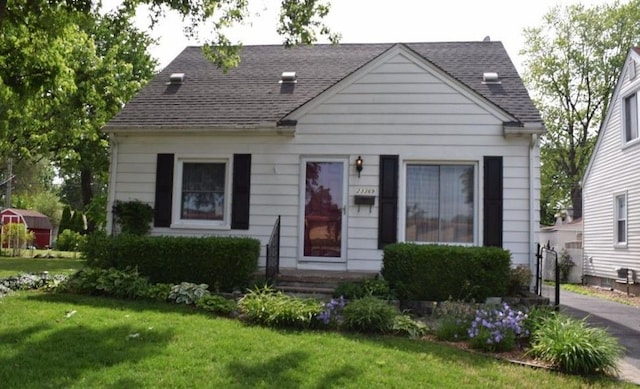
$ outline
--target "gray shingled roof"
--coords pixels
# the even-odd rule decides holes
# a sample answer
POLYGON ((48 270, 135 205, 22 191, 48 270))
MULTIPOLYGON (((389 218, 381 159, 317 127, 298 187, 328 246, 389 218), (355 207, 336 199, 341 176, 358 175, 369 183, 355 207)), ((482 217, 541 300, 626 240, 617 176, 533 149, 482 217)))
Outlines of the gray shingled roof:
MULTIPOLYGON (((246 46, 242 49, 240 65, 225 74, 203 56, 200 47, 188 47, 146 86, 107 124, 106 129, 145 128, 167 127, 172 128, 245 127, 272 126, 290 113, 391 48, 395 44, 342 44, 337 46, 321 45, 286 48, 279 45, 246 46), (278 82, 282 71, 296 71, 298 80, 293 93, 280 93, 281 86, 278 82), (166 85, 171 73, 186 73, 186 80, 181 86, 166 85)), ((437 42, 433 43, 408 43, 404 45, 522 122, 541 122, 541 118, 501 42, 437 42), (483 72, 498 72, 502 84, 494 85, 482 84, 483 72)))

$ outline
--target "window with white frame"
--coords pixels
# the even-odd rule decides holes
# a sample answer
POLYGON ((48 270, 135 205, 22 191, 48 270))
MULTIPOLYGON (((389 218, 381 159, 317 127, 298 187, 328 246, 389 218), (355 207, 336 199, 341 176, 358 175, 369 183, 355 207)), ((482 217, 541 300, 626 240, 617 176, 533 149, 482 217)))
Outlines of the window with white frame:
POLYGON ((615 227, 615 243, 619 245, 626 244, 627 240, 627 198, 626 194, 615 195, 615 218, 616 222, 615 227))
POLYGON ((623 102, 624 108, 624 136, 625 142, 629 142, 634 140, 638 138, 638 98, 637 93, 634 93, 624 98, 623 102))
POLYGON ((436 243, 474 243, 474 222, 475 196, 474 192, 475 180, 474 165, 450 164, 407 164, 406 169, 406 194, 405 241, 436 243))
POLYGON ((224 225, 227 221, 228 178, 228 164, 227 160, 201 161, 180 160, 178 166, 179 179, 177 183, 179 192, 176 197, 178 210, 177 214, 180 222, 186 223, 224 225))

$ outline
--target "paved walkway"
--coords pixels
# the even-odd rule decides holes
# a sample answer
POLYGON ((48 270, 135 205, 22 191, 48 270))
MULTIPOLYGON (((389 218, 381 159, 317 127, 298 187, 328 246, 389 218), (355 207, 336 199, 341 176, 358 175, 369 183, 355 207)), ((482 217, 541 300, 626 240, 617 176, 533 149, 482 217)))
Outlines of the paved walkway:
MULTIPOLYGON (((587 321, 595 326, 606 328, 610 334, 618 338, 621 345, 626 348, 626 354, 620 364, 620 379, 640 385, 640 309, 600 298, 592 297, 561 290, 560 299, 561 310, 570 315, 580 319, 587 317, 587 321)), ((544 295, 551 298, 553 304, 553 290, 544 290, 544 295)))

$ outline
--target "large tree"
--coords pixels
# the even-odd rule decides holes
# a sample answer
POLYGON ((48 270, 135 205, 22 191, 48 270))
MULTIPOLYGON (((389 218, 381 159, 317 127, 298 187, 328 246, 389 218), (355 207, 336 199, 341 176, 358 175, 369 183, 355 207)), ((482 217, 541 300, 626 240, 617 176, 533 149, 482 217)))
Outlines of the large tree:
POLYGON ((541 142, 541 158, 542 162, 541 221, 550 222, 559 208, 572 206, 575 218, 582 217, 582 195, 581 180, 589 160, 600 127, 608 108, 610 99, 625 58, 630 48, 640 43, 640 0, 633 0, 626 3, 614 2, 610 4, 591 7, 581 5, 555 6, 545 15, 541 26, 524 30, 525 46, 521 53, 525 56, 525 79, 541 112, 547 131, 541 142))

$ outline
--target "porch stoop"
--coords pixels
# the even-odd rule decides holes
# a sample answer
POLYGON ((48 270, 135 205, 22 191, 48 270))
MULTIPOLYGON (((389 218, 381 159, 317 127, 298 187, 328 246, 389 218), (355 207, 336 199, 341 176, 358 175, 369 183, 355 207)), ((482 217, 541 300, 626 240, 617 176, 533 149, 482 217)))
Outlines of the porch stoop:
POLYGON ((290 269, 282 268, 276 276, 275 283, 275 288, 285 293, 300 296, 307 296, 325 299, 331 298, 338 285, 343 282, 354 281, 361 281, 367 279, 373 279, 377 273, 373 272, 348 272, 330 271, 308 270, 290 269))

